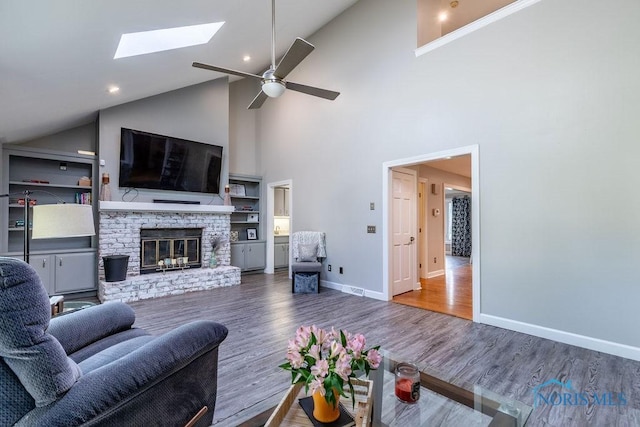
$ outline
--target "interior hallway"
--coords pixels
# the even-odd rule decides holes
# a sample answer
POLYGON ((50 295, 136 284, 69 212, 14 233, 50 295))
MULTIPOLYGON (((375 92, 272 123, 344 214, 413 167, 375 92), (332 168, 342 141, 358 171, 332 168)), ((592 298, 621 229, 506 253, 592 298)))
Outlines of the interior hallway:
POLYGON ((392 301, 399 303, 436 312, 453 315, 465 319, 472 320, 472 267, 467 257, 446 256, 445 265, 445 274, 431 279, 420 278, 422 289, 408 292, 395 296, 392 301))

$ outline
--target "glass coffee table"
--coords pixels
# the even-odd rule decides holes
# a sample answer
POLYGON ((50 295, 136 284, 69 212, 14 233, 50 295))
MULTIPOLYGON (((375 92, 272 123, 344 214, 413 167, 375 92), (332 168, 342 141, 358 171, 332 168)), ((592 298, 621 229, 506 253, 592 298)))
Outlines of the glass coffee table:
MULTIPOLYGON (((371 371, 369 378, 373 383, 372 426, 400 426, 404 427, 423 426, 471 426, 516 427, 525 426, 533 408, 520 402, 504 397, 478 386, 467 383, 455 378, 448 378, 433 368, 419 365, 421 386, 419 400, 412 404, 401 402, 395 395, 395 368, 397 363, 407 361, 396 358, 392 353, 380 350, 384 357, 379 370, 371 371)), ((275 408, 274 407, 240 425, 244 427, 263 426, 275 408)), ((351 405, 351 401, 343 401, 343 405, 351 405)))

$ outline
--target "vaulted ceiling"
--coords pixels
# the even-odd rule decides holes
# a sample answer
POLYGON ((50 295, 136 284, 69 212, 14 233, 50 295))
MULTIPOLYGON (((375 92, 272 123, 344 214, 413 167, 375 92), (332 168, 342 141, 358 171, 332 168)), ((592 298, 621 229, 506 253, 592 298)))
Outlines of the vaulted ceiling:
MULTIPOLYGON (((225 75, 190 67, 193 60, 259 74, 270 64, 271 24, 271 0, 140 0, 83 1, 71 0, 42 1, 24 0, 1 0, 0 5, 0 128, 0 142, 19 142, 90 122, 101 109, 217 78, 225 75), (220 21, 226 22, 209 43, 203 45, 113 60, 121 34, 220 21), (115 94, 107 92, 112 85, 121 89, 115 94), (245 55, 252 57, 249 62, 242 61, 245 55)), ((307 38, 358 0, 277 0, 276 5, 276 57, 282 56, 295 37, 307 38)))

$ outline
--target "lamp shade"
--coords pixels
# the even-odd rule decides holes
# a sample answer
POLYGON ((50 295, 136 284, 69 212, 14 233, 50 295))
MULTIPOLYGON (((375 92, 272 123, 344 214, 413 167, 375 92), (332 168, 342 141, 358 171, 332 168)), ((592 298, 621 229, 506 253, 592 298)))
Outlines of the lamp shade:
POLYGON ((32 239, 65 238, 91 236, 95 235, 95 228, 94 223, 93 210, 91 205, 76 204, 50 204, 48 205, 37 205, 33 207, 33 216, 32 239))

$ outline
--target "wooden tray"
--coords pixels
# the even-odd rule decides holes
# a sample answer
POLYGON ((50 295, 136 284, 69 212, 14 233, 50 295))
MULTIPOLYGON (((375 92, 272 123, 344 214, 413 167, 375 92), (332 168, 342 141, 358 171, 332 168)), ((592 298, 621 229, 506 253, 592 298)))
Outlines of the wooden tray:
MULTIPOLYGON (((287 426, 306 427, 313 427, 313 424, 297 401, 298 399, 306 396, 302 382, 291 386, 266 423, 265 427, 287 426)), ((348 397, 341 397, 340 401, 345 409, 354 417, 356 427, 367 427, 371 424, 372 406, 372 381, 352 378, 351 382, 354 388, 355 401, 355 409, 352 405, 352 402, 349 387, 345 385, 345 392, 348 397)))

